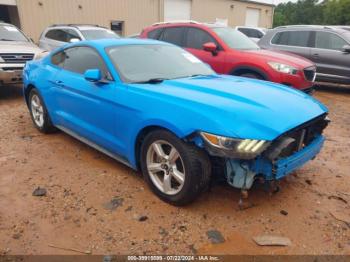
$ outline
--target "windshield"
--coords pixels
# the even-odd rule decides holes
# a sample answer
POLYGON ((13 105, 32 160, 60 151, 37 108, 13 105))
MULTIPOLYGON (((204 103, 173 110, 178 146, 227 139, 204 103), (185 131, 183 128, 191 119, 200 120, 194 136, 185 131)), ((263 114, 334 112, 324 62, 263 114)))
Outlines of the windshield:
POLYGON ((102 39, 109 38, 120 38, 117 34, 112 31, 105 29, 83 29, 85 30, 81 30, 81 32, 85 39, 88 40, 102 39))
POLYGON ((16 27, 8 25, 0 25, 0 41, 24 41, 28 42, 28 40, 16 27))
POLYGON ((136 44, 138 45, 118 46, 109 48, 108 53, 123 81, 130 83, 143 82, 147 82, 153 79, 170 79, 181 78, 199 75, 209 75, 214 74, 213 70, 194 56, 181 48, 175 46, 160 44, 144 45, 136 44))
POLYGON ((350 32, 347 32, 343 34, 344 37, 347 41, 348 45, 350 45, 350 32))
POLYGON ((238 31, 228 27, 216 27, 218 28, 213 28, 213 30, 229 47, 233 49, 244 50, 255 50, 259 49, 259 46, 254 42, 242 33, 238 31))

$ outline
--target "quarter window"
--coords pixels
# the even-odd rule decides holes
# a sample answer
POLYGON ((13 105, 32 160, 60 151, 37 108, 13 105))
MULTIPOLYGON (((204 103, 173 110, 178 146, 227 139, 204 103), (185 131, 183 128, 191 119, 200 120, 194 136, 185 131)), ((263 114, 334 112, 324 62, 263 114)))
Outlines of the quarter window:
POLYGON ((287 31, 283 32, 280 32, 276 34, 273 38, 271 42, 273 44, 283 45, 292 46, 309 47, 309 40, 311 33, 310 31, 287 31))
POLYGON ((218 44, 217 43, 213 37, 211 36, 206 32, 200 29, 194 28, 188 28, 187 33, 187 35, 185 43, 185 47, 187 48, 200 49, 202 50, 205 43, 212 42, 216 44, 218 44))
POLYGON ((184 28, 182 27, 168 27, 170 28, 165 28, 159 40, 171 43, 179 46, 183 46, 183 40, 184 28))
POLYGON ((52 29, 46 33, 45 37, 50 39, 62 42, 70 42, 71 39, 77 39, 81 40, 81 39, 77 32, 71 29, 52 29))
POLYGON ((160 33, 161 33, 163 29, 161 28, 154 30, 149 32, 148 34, 148 38, 153 39, 158 39, 160 35, 160 33))
POLYGON ((52 54, 51 60, 52 64, 53 64, 59 67, 63 68, 66 56, 64 51, 62 51, 57 53, 53 55, 52 54))
POLYGON ((347 42, 340 37, 332 33, 324 32, 316 32, 315 47, 318 48, 325 49, 338 50, 342 50, 343 46, 348 44, 347 43, 347 42))

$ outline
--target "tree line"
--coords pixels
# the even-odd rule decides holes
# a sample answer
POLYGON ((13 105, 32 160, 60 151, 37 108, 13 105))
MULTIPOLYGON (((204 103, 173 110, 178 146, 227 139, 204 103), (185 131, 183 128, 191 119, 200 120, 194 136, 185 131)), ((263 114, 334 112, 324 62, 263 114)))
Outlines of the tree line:
POLYGON ((279 4, 275 9, 274 16, 274 20, 273 27, 286 25, 307 24, 330 25, 350 25, 350 0, 326 0, 322 1, 314 0, 299 0, 295 3, 291 2, 283 3, 279 4))

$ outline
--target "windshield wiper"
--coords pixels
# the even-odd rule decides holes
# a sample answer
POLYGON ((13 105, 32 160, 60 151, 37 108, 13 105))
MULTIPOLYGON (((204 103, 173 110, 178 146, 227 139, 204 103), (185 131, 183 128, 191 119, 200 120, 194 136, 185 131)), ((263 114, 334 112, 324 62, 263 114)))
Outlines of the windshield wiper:
POLYGON ((166 80, 169 80, 165 78, 152 78, 150 79, 145 81, 131 82, 134 84, 156 84, 161 83, 166 80))
POLYGON ((16 40, 6 39, 0 39, 0 41, 14 41, 16 40))

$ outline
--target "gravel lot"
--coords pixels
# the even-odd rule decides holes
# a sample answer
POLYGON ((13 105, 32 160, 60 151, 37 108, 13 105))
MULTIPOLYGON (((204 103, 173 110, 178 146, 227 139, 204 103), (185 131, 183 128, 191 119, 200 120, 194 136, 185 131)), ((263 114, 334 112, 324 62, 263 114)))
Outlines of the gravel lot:
POLYGON ((75 252, 54 248, 49 245, 90 251, 94 254, 231 254, 350 254, 350 99, 350 92, 319 91, 314 95, 329 107, 332 123, 326 131, 327 141, 324 149, 319 157, 281 183, 283 191, 270 197, 260 185, 250 190, 250 200, 257 205, 244 211, 237 211, 239 191, 227 186, 216 186, 191 205, 184 208, 171 207, 157 199, 148 189, 139 174, 61 132, 50 135, 42 135, 33 127, 19 87, 0 87, 0 254, 76 254, 75 252), (269 234, 288 237, 292 243, 289 247, 259 247, 251 239, 262 234, 269 234), (39 186, 47 189, 47 195, 42 197, 32 196, 32 192, 39 186), (208 237, 208 231, 214 231, 215 241, 224 243, 214 244, 208 237))

